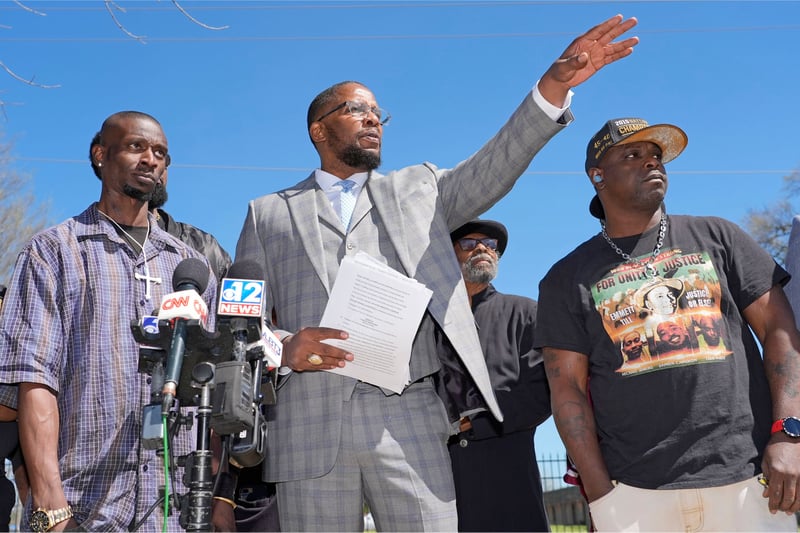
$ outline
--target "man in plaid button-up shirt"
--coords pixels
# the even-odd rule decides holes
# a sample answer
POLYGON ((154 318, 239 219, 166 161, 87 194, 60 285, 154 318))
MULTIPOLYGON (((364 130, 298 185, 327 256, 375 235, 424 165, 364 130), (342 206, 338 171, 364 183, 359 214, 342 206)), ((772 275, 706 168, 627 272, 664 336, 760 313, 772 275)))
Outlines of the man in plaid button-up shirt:
MULTIPOLYGON (((81 214, 36 235, 20 254, 0 318, 0 383, 13 385, 0 388, 0 403, 14 407, 18 398, 20 435, 31 487, 28 510, 40 508, 55 510, 71 506, 74 517, 55 524, 53 531, 79 526, 87 530, 125 530, 144 518, 147 509, 159 499, 158 487, 164 484, 163 459, 140 445, 142 407, 150 402, 149 376, 138 372, 139 349, 130 330, 130 320, 156 314, 162 297, 172 291, 171 275, 182 259, 204 257, 159 228, 147 207, 151 193, 169 162, 166 139, 157 120, 138 111, 113 114, 104 122, 99 142, 91 148, 92 164, 99 169, 102 186, 100 200, 81 214)), ((186 454, 194 446, 194 433, 182 429, 174 440, 174 455, 186 454)), ((162 528, 163 515, 160 505, 140 528, 148 532, 162 528)), ((213 316, 217 282, 212 275, 204 295, 213 316)), ((184 493, 180 480, 182 470, 171 476, 170 485, 184 493)), ((168 520, 168 530, 180 531, 176 512, 168 520)))

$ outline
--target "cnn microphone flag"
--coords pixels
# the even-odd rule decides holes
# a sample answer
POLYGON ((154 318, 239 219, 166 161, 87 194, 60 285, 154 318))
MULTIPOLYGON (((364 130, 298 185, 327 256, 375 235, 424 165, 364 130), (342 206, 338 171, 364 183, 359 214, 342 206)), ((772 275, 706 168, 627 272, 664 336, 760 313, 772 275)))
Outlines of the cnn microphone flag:
POLYGON ((177 318, 192 319, 198 319, 205 325, 207 321, 208 311, 205 301, 202 298, 195 290, 190 289, 174 292, 166 295, 162 301, 158 316, 160 320, 177 318))

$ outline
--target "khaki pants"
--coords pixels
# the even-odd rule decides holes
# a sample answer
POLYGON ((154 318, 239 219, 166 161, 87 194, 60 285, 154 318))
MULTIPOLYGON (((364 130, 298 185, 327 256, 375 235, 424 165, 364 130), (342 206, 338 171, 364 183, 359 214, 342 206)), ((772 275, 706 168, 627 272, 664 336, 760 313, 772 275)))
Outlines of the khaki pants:
POLYGON ((598 532, 615 531, 635 532, 644 531, 692 532, 699 531, 774 531, 797 532, 796 516, 779 512, 773 515, 769 511, 766 498, 762 497, 763 487, 758 483, 757 478, 753 478, 725 486, 697 489, 652 490, 637 488, 620 483, 610 492, 589 505, 594 525, 598 532))

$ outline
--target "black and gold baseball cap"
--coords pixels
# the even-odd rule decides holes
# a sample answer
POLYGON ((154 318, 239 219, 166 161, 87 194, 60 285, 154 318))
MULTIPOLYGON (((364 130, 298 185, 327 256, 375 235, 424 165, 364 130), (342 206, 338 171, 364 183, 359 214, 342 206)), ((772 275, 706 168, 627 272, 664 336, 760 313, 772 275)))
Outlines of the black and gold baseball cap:
POLYGON ((662 151, 662 162, 666 163, 676 158, 686 147, 688 140, 686 133, 677 126, 666 124, 649 125, 647 121, 640 118, 616 118, 608 121, 592 138, 587 147, 585 170, 588 174, 590 168, 596 167, 610 147, 634 142, 649 141, 659 146, 662 151))

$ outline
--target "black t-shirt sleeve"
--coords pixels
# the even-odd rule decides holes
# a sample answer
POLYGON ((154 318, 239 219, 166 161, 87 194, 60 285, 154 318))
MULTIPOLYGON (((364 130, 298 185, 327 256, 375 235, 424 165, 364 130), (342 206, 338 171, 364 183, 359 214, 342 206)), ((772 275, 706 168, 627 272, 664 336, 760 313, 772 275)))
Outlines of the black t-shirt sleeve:
POLYGON ((589 338, 585 323, 586 312, 585 307, 591 297, 583 286, 575 277, 570 258, 566 258, 551 269, 539 285, 538 307, 535 334, 535 347, 540 350, 545 347, 567 350, 588 355, 591 350, 588 342, 589 338))

